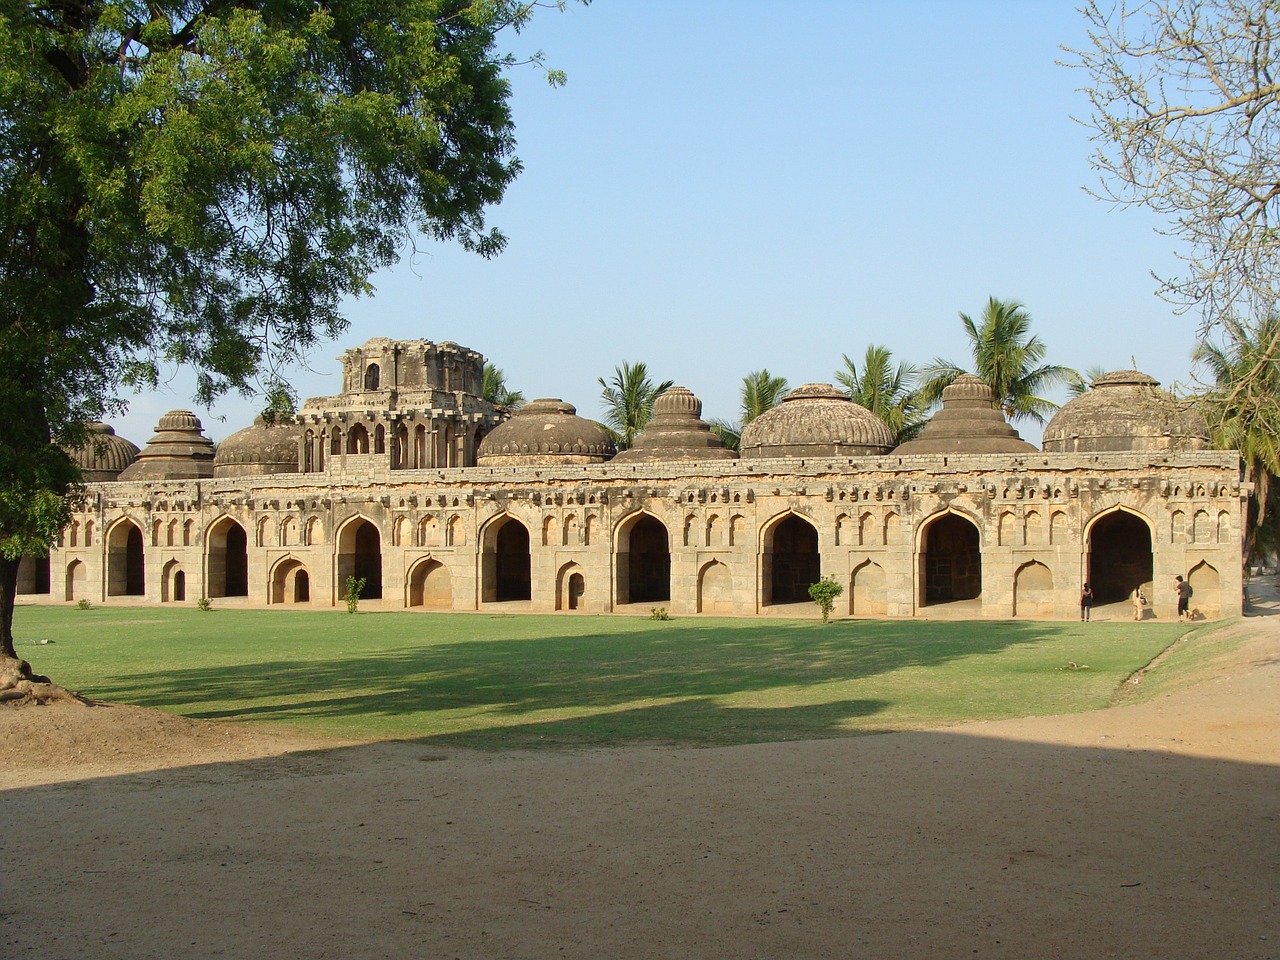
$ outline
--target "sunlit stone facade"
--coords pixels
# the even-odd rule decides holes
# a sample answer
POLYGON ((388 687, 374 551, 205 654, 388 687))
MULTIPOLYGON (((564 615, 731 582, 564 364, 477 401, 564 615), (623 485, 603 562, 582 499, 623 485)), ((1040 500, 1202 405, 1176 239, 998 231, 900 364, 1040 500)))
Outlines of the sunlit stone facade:
MULTIPOLYGON (((829 575, 845 586, 837 614, 872 617, 1075 618, 1082 584, 1091 580, 1100 605, 1123 602, 1139 587, 1153 600, 1151 616, 1174 617, 1173 577, 1180 574, 1193 583, 1192 606, 1210 618, 1240 613, 1243 485, 1236 453, 1207 450, 1202 423, 1171 413, 1172 400, 1141 374, 1114 375, 1062 410, 1046 429, 1046 452, 1018 439, 975 377, 957 383, 921 441, 895 449, 876 419, 825 385, 807 384, 744 435, 742 460, 723 448, 701 419, 701 403, 685 388, 673 388, 631 454, 617 457, 602 430, 561 401, 536 401, 513 417, 478 397, 482 356, 455 344, 377 339, 343 355, 343 393, 307 401, 291 424, 252 426, 222 442, 211 467, 174 464, 170 476, 130 478, 92 481, 84 505, 46 563, 24 562, 21 593, 40 602, 129 602, 339 606, 350 576, 365 579, 361 609, 608 612, 811 616, 807 585, 829 575), (1160 416, 1135 417, 1137 395, 1160 416), (1096 394, 1106 390, 1135 392, 1117 403, 1096 394)), ((165 449, 204 457, 199 422, 187 412, 166 415, 165 449)), ((122 440, 110 457, 82 451, 87 462, 128 459, 122 440)))

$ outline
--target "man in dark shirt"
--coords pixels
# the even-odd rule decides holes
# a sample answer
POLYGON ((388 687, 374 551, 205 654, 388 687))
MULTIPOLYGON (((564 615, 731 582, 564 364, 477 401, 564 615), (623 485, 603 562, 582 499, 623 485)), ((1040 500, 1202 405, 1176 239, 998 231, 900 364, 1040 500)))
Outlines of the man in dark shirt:
POLYGON ((1189 601, 1192 591, 1189 582, 1185 581, 1183 577, 1179 575, 1176 579, 1175 587, 1177 595, 1178 607, 1178 615, 1180 620, 1186 620, 1189 616, 1189 601))

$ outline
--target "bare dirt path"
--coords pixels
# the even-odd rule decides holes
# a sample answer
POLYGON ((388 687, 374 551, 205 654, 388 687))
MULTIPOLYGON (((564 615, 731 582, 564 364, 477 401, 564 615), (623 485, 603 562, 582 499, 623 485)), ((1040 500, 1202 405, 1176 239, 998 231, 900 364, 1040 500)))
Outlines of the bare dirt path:
POLYGON ((686 957, 1280 958, 1280 616, 1230 624, 1248 640, 1175 695, 1086 715, 1027 719, 853 739, 698 750, 638 748, 562 753, 478 754, 411 743, 324 745, 231 726, 199 723, 128 708, 38 708, 0 713, 0 955, 7 957, 395 957, 525 958, 686 957))

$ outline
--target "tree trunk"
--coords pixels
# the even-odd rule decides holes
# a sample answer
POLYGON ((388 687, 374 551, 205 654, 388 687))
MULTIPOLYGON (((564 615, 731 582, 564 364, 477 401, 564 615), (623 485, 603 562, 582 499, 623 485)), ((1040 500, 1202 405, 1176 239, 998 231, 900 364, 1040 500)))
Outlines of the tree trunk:
POLYGON ((33 673, 29 663, 17 656, 12 629, 17 583, 17 575, 20 559, 10 559, 0 555, 0 703, 15 701, 42 703, 57 700, 69 700, 86 703, 82 698, 54 684, 47 677, 33 673))
POLYGON ((18 660, 12 631, 13 623, 18 571, 20 558, 10 559, 0 554, 0 659, 18 660))

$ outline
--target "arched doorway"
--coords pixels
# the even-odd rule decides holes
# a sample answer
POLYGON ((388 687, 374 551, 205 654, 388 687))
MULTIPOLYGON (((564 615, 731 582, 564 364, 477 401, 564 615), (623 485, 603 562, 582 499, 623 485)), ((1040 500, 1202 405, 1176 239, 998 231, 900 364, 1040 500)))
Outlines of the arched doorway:
POLYGON ((248 595, 248 574, 247 533, 241 525, 227 516, 210 528, 207 538, 208 550, 208 596, 212 598, 227 597, 243 597, 248 595))
MULTIPOLYGON (((305 566, 294 557, 281 561, 272 572, 270 602, 274 604, 287 603, 306 603, 310 601, 309 575, 305 566)), ((343 588, 345 593, 345 582, 343 588)))
POLYGON ((649 514, 642 514, 619 529, 617 563, 618 604, 668 602, 670 598, 670 544, 668 530, 661 521, 649 514))
MULTIPOLYGON (((490 602, 527 601, 531 599, 531 577, 530 538, 528 528, 512 516, 505 516, 496 520, 485 529, 482 554, 482 601, 490 602)), ((453 529, 452 518, 449 529, 453 529)))
POLYGON ((1153 574, 1152 540, 1150 526, 1139 516, 1124 510, 1116 510, 1098 518, 1089 530, 1088 563, 1088 579, 1095 596, 1095 604, 1115 603, 1128 599, 1136 588, 1141 587, 1150 599, 1153 574))
POLYGON ((821 579, 817 528, 796 514, 789 514, 766 530, 764 544, 762 578, 764 588, 763 605, 769 605, 804 602, 810 603, 808 588, 821 579))
POLYGON ((145 596, 145 565, 144 546, 142 530, 131 521, 124 520, 113 527, 109 535, 108 546, 108 596, 145 596))
POLYGON ((452 593, 451 576, 448 568, 438 561, 428 560, 417 565, 410 574, 408 606, 413 607, 423 607, 449 610, 452 606, 452 593))
POLYGON ((921 568, 922 606, 978 599, 982 590, 982 562, 979 531, 975 524, 959 514, 947 513, 931 522, 924 533, 922 544, 921 568))
POLYGON ((562 567, 557 576, 557 587, 556 610, 575 610, 579 609, 582 597, 585 592, 585 578, 580 565, 576 563, 569 563, 562 567))
POLYGON ((348 577, 365 580, 365 584, 360 595, 361 599, 381 599, 383 595, 381 537, 377 526, 364 518, 358 518, 343 527, 339 537, 338 568, 338 591, 340 597, 346 594, 348 577))

